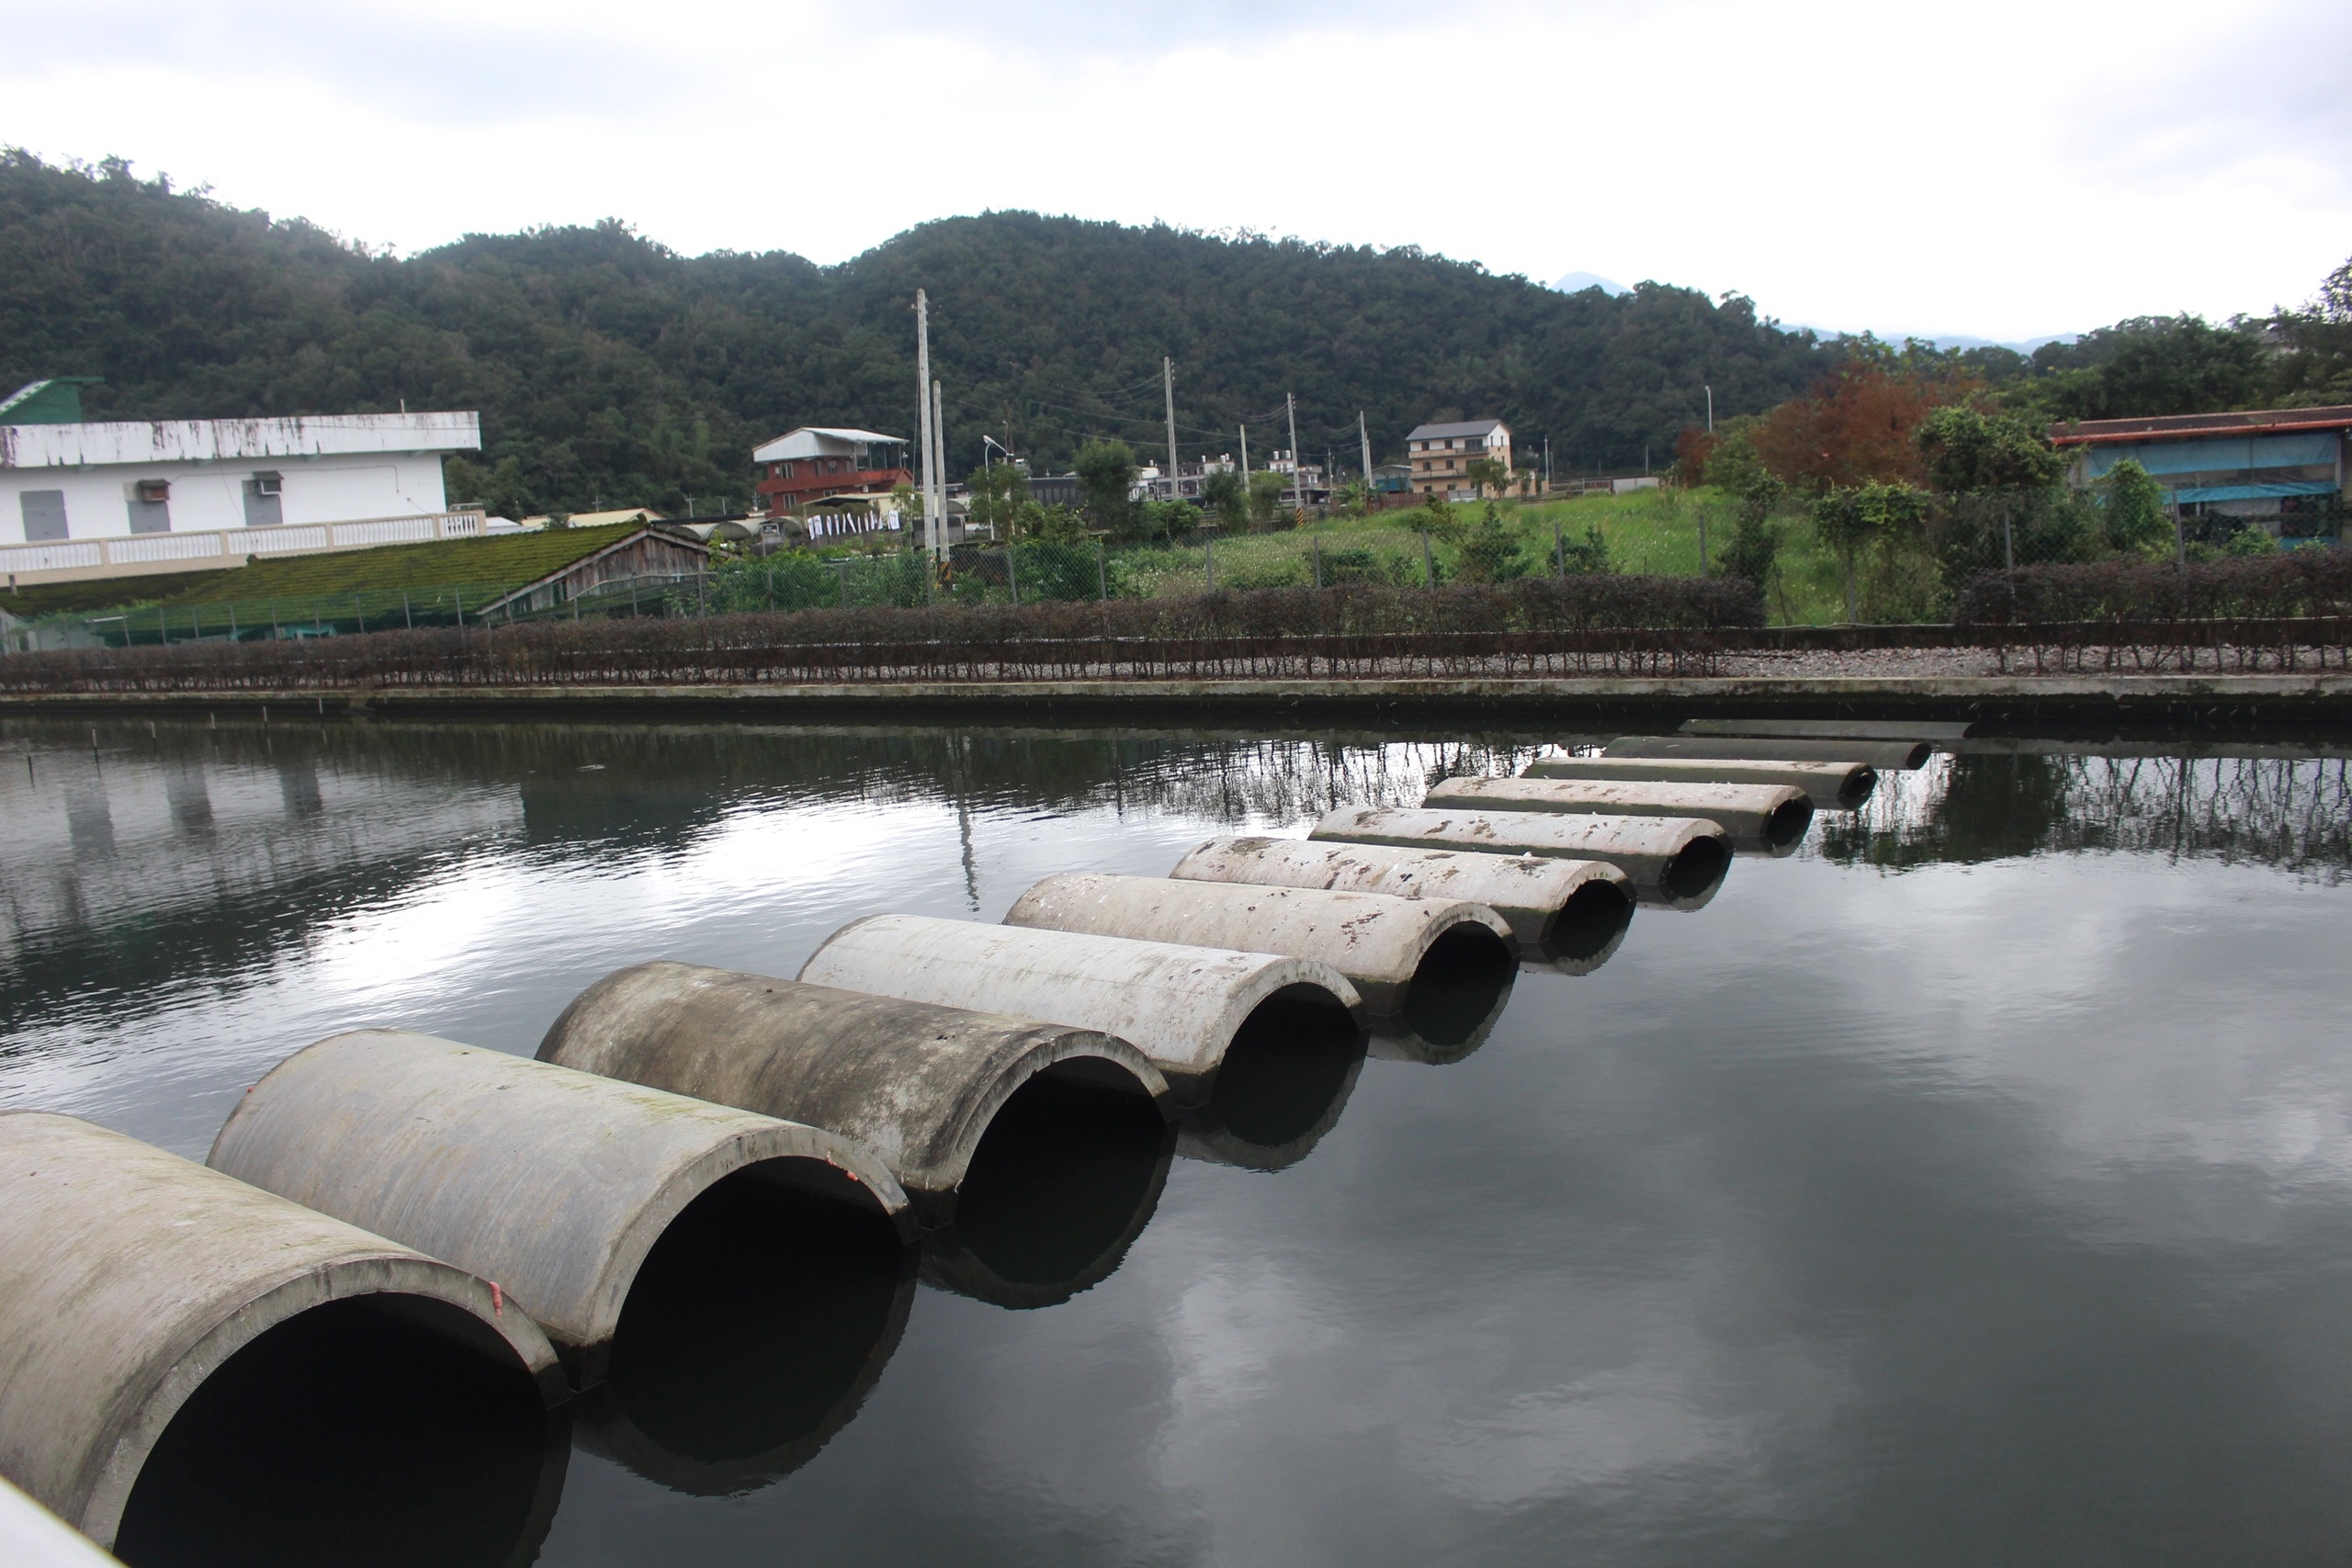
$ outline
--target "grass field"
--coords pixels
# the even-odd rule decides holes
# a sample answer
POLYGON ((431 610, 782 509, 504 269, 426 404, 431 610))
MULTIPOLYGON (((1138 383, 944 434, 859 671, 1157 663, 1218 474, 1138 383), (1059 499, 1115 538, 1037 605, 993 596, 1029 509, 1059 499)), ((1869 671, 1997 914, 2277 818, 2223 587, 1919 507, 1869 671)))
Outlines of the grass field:
POLYGON ((536 580, 635 532, 637 524, 620 524, 591 527, 555 529, 476 539, 458 539, 260 561, 240 570, 216 574, 162 602, 172 606, 365 592, 380 592, 435 588, 459 583, 517 586, 536 580))

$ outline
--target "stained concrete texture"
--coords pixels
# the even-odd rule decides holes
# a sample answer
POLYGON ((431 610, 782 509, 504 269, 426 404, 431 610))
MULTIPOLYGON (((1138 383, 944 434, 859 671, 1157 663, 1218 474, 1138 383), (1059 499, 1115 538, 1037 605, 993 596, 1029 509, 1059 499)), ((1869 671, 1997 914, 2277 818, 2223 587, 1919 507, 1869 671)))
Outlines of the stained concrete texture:
POLYGON ((542 1061, 819 1127, 854 1139, 890 1168, 927 1224, 945 1224, 974 1153, 1004 1103, 1041 1072, 1134 1092, 1158 1102, 1163 1117, 1174 1114, 1168 1081, 1134 1045, 1102 1032, 670 961, 623 968, 597 982, 567 1007, 538 1048, 542 1061))
MULTIPOLYGON (((674 1219, 697 1197, 739 1171, 870 1207, 910 1229, 905 1195, 885 1165, 849 1138, 810 1127, 458 1043, 398 1031, 363 1031, 329 1037, 290 1056, 249 1090, 215 1141, 209 1161, 216 1169, 457 1263, 499 1283, 510 1311, 518 1304, 566 1348, 604 1347, 611 1340, 639 1268, 674 1219)), ((600 1356, 574 1357, 574 1375, 584 1383, 603 1375, 600 1356)))
POLYGON ((1625 874, 1606 863, 1260 837, 1214 838, 1186 854, 1169 873, 1181 880, 1312 888, 1476 903, 1502 916, 1525 949, 1546 949, 1565 911, 1580 899, 1583 905, 1621 916, 1633 897, 1625 874))
POLYGON ((113 1568, 117 1561, 6 1481, 0 1479, 0 1561, 14 1568, 113 1568))
POLYGON ((112 1544, 140 1471, 177 1411, 237 1351, 311 1308, 353 1298, 375 1298, 533 1378, 548 1404, 568 1392, 550 1343, 515 1303, 460 1268, 128 1137, 66 1116, 22 1111, 0 1114, 0 1473, 101 1544, 112 1544))
POLYGON ((1327 1006, 1352 1014, 1363 1007, 1358 989, 1337 968, 1325 962, 1272 954, 910 916, 877 916, 856 920, 828 938, 799 972, 801 981, 1091 1029, 1128 1041, 1151 1060, 1187 1103, 1200 1098, 1236 1040, 1261 1010, 1275 1002, 1327 1006))
POLYGON ((1811 761, 1770 761, 1732 759, 1602 757, 1561 755, 1538 758, 1522 770, 1522 777, 1540 778, 1783 785, 1804 789, 1816 809, 1853 809, 1866 800, 1877 783, 1874 771, 1865 764, 1811 761))
POLYGON ((1463 777, 1444 780, 1431 787, 1424 800, 1425 808, 1575 813, 1679 818, 1713 821, 1740 845, 1776 852, 1794 849, 1810 825, 1815 811, 1804 791, 1786 785, 1721 784, 1574 779, 1463 777))
POLYGON ((1094 873, 1068 873, 1044 878, 1015 901, 1004 919, 1009 925, 1288 954, 1328 962, 1352 981, 1373 1012, 1397 1013, 1424 973, 1471 960, 1476 931, 1486 931, 1496 956, 1509 955, 1510 926, 1490 908, 1464 900, 1412 899, 1385 895, 1270 886, 1240 886, 1094 873))
POLYGON ((1919 767, 1933 754, 1934 748, 1925 739, 1886 741, 1854 739, 1747 738, 1707 736, 1641 737, 1617 737, 1603 749, 1604 756, 1632 758, 1804 761, 1860 764, 1875 768, 1908 771, 1919 767))
POLYGON ((1968 738, 1974 727, 1972 723, 1949 721, 1845 719, 1833 718, 1704 718, 1683 720, 1678 730, 1684 735, 1803 739, 1858 739, 1905 742, 1950 742, 1968 738))
POLYGON ((1689 818, 1390 807, 1341 807, 1325 815, 1309 834, 1315 840, 1384 844, 1605 862, 1621 869, 1633 882, 1642 901, 1676 908, 1696 908, 1712 897, 1731 863, 1731 840, 1718 825, 1689 818))

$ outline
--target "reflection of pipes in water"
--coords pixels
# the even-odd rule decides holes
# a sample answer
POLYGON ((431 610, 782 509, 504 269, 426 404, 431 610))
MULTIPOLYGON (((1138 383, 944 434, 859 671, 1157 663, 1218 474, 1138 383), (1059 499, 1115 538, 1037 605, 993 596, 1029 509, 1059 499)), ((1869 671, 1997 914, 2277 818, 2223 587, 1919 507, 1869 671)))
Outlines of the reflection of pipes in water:
POLYGON ((1238 1034, 1203 1106, 1185 1114, 1178 1147, 1186 1156, 1262 1170, 1281 1169, 1303 1158, 1336 1122, 1354 1085, 1364 1055, 1363 1034, 1351 1012, 1303 987, 1271 997, 1256 1010, 1238 1034))
POLYGON ((608 1382, 582 1403, 582 1445, 675 1491, 704 1495, 742 1493, 771 1483, 804 1463, 854 1416, 899 1342, 913 1293, 915 1253, 879 1215, 772 1181, 752 1167, 707 1190, 674 1221, 648 1257, 628 1293, 611 1349, 608 1382))
POLYGON ((126 1563, 463 1565, 532 1562, 557 1509, 570 1446, 568 1416, 547 1413, 530 1378, 518 1368, 499 1365, 379 1297, 359 1296, 324 1303, 279 1325, 238 1351, 186 1402, 154 1447, 129 1499, 115 1550, 126 1563))
POLYGON ((934 1286, 1014 1309, 1053 1305, 1109 1277, 1149 1220, 1166 1179, 1174 1135, 1151 1097, 1050 1072, 1030 1078, 999 1109, 974 1154, 956 1195, 954 1222, 924 1241, 922 1278, 934 1286))
POLYGON ((1504 1009, 1518 972, 1514 949, 1478 926, 1462 925, 1443 932, 1424 956, 1394 1021, 1399 1028, 1385 1029, 1376 1021, 1374 1032, 1403 1044, 1406 1057, 1434 1064, 1461 1060, 1480 1045, 1504 1009))

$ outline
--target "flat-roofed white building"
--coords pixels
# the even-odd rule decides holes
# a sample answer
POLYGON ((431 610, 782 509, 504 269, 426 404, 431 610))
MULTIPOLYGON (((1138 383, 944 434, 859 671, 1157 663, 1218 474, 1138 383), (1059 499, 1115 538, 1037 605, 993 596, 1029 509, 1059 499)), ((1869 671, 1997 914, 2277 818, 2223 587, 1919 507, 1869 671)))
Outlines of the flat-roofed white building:
POLYGON ((480 535, 484 522, 480 512, 450 513, 442 479, 444 456, 481 448, 479 414, 470 411, 254 419, 0 423, 0 571, 23 583, 241 566, 249 558, 480 535))

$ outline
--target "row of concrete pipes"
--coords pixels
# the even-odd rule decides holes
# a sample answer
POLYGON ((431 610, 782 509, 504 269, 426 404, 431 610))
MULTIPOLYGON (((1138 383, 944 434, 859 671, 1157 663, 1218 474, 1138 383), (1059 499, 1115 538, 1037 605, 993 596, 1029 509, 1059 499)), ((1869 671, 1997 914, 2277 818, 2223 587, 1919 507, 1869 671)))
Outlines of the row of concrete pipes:
MULTIPOLYGON (((139 1529, 141 1475, 207 1380, 287 1324, 332 1312, 349 1354, 420 1330, 504 1371, 543 1408, 614 1381, 625 1316, 654 1314, 648 1267, 693 1214, 770 1201, 861 1213, 894 1255, 921 1234, 923 1279, 1011 1306, 1060 1300, 1109 1272, 1149 1215, 1172 1152, 1271 1168, 1299 1157, 1333 1122, 1365 1054, 1438 1063, 1467 1055, 1495 1021, 1521 966, 1583 974, 1616 950, 1637 903, 1692 910, 1713 897, 1736 852, 1791 853, 1817 809, 1852 809, 1872 790, 1875 768, 1918 766, 1938 734, 1849 733, 1851 724, 1794 735, 1683 734, 1537 759, 1519 777, 1446 779, 1417 808, 1347 807, 1328 813, 1305 839, 1215 838, 1160 878, 1079 872, 1047 877, 1019 897, 1000 925, 888 914, 854 921, 829 937, 792 980, 662 962, 626 968, 592 985, 557 1018, 534 1059, 401 1031, 344 1032, 297 1052, 248 1089, 200 1165, 63 1114, 0 1116, 0 1474, 100 1544, 139 1529), (989 1161, 992 1133, 1053 1117, 1141 1127, 1138 1158, 1094 1162, 1075 1229, 1023 1206, 1020 1160, 989 1161)), ((725 1490, 777 1472, 827 1434, 821 1416, 776 1442, 664 1443, 659 1420, 605 1405, 599 1443, 688 1490, 725 1490)), ((918 1266, 891 1267, 831 1407, 851 1411, 895 1343, 918 1266)))

